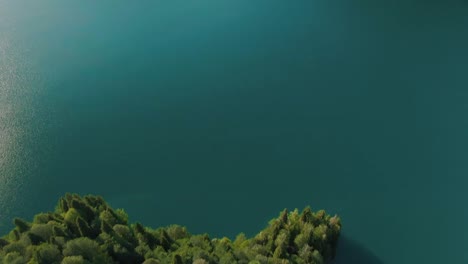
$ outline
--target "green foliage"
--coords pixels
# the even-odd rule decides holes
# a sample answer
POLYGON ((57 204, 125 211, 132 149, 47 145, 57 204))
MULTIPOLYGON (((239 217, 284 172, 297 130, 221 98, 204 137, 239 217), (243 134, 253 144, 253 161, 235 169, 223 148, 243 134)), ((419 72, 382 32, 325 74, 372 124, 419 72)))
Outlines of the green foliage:
POLYGON ((77 217, 76 219, 76 223, 75 223, 78 228, 78 229, 80 236, 85 237, 94 237, 93 231, 92 230, 86 221, 81 217, 77 217))
POLYGON ((54 226, 50 224, 33 224, 30 231, 30 234, 34 234, 35 236, 39 237, 41 241, 49 241, 54 235, 54 229, 53 231, 54 226))
POLYGON ((292 263, 303 264, 307 263, 318 264, 328 263, 334 258, 341 227, 341 220, 336 216, 331 217, 322 210, 315 213, 308 206, 301 212, 296 209, 290 212, 286 209, 282 211, 277 218, 271 220, 266 228, 252 238, 247 237, 241 232, 232 242, 229 238, 211 239, 208 234, 194 235, 190 234, 185 227, 175 225, 153 229, 145 227, 139 223, 129 224, 127 215, 123 209, 113 210, 102 197, 89 195, 82 197, 75 194, 67 194, 59 200, 54 212, 37 214, 31 223, 18 218, 14 219, 15 228, 7 235, 0 239, 0 263, 29 264, 92 264, 132 263, 155 264, 167 263, 180 264, 205 264, 210 263, 229 264, 233 263, 246 264, 279 264, 292 263))
POLYGON ((19 232, 22 233, 28 231, 30 228, 30 224, 23 220, 19 218, 15 218, 13 222, 19 232))
POLYGON ((84 201, 78 198, 71 199, 70 206, 79 212, 82 217, 88 221, 91 221, 94 217, 94 212, 92 208, 84 201))
POLYGON ((56 208, 56 212, 60 213, 64 213, 68 211, 69 209, 68 203, 66 199, 64 198, 60 198, 58 206, 56 208))
POLYGON ((10 240, 11 241, 17 241, 19 240, 21 236, 19 231, 17 229, 13 229, 8 235, 8 237, 10 240))
POLYGON ((38 264, 59 264, 63 258, 61 253, 57 246, 52 244, 44 243, 35 248, 34 253, 34 259, 36 260, 38 264))
POLYGON ((10 243, 5 239, 0 238, 0 248, 2 248, 10 243))
POLYGON ((66 256, 68 257, 64 257, 61 263, 62 264, 90 264, 92 263, 86 260, 81 256, 66 256))
POLYGON ((176 240, 190 237, 190 233, 187 231, 186 227, 178 226, 180 225, 172 225, 168 227, 167 226, 166 231, 167 233, 171 239, 175 241, 176 240))
POLYGON ((172 264, 184 264, 184 261, 183 261, 181 256, 176 254, 177 255, 174 255, 172 262, 172 264))
POLYGON ((101 212, 99 216, 99 219, 107 224, 112 227, 113 226, 119 223, 118 219, 114 216, 116 215, 110 212, 112 211, 108 210, 104 210, 106 211, 101 212))
POLYGON ((26 247, 28 246, 23 243, 19 242, 13 242, 7 245, 8 246, 3 247, 3 250, 5 253, 9 253, 16 252, 22 255, 25 255, 26 253, 26 247))
POLYGON ((71 208, 65 213, 64 218, 65 223, 71 226, 75 225, 76 221, 77 218, 80 217, 80 213, 74 208, 71 208))
POLYGON ((86 237, 80 237, 67 242, 63 251, 63 256, 81 256, 85 259, 93 263, 106 263, 107 256, 100 247, 98 243, 86 237))
POLYGON ((118 219, 120 224, 127 225, 128 223, 128 214, 123 210, 125 209, 116 209, 115 211, 115 215, 116 215, 118 219))
POLYGON ((40 213, 34 216, 33 224, 45 224, 50 221, 53 220, 53 216, 52 218, 51 215, 47 213, 40 213))
POLYGON ((160 261, 152 258, 146 260, 141 264, 161 264, 160 261))
POLYGON ((3 263, 10 264, 21 264, 25 263, 25 258, 18 252, 11 252, 7 254, 6 255, 3 260, 3 263))
POLYGON ((129 240, 131 239, 133 234, 130 228, 126 225, 117 224, 113 226, 113 231, 118 235, 124 239, 129 240))
POLYGON ((30 232, 31 233, 27 233, 27 236, 30 242, 34 245, 40 245, 38 244, 42 243, 46 241, 41 237, 35 234, 30 232))

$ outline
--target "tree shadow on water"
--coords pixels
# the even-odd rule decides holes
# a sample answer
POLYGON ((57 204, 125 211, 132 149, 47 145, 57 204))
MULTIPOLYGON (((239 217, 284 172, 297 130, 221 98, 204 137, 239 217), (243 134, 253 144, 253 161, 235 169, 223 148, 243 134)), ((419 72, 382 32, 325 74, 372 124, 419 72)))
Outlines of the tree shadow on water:
POLYGON ((341 235, 339 239, 336 256, 332 264, 383 264, 384 262, 358 242, 352 240, 342 235, 341 235))

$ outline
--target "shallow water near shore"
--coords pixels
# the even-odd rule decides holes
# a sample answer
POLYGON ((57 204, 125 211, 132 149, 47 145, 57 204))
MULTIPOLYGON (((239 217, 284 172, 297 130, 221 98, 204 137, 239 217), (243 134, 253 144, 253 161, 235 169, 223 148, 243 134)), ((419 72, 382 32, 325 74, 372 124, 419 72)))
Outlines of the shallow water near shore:
POLYGON ((225 1, 118 1, 0 0, 0 232, 5 233, 12 228, 11 219, 16 215, 30 220, 37 212, 53 210, 58 198, 67 192, 100 194, 115 208, 125 208, 132 220, 154 227, 175 223, 187 226, 191 232, 233 237, 241 231, 252 236, 284 208, 302 208, 307 205, 341 216, 344 228, 336 263, 467 263, 468 215, 465 202, 468 198, 468 122, 465 117, 468 110, 468 16, 468 3, 461 1, 400 1, 389 3, 382 1, 225 1))

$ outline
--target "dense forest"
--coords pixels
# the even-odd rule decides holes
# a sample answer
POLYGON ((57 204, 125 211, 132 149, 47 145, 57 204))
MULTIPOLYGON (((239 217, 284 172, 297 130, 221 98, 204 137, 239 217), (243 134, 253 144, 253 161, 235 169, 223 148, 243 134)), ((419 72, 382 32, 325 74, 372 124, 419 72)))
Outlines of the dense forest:
POLYGON ((130 224, 124 210, 111 208, 101 196, 67 194, 59 200, 54 212, 36 214, 32 222, 17 218, 13 220, 15 227, 9 233, 0 239, 0 263, 11 264, 51 264, 128 263, 159 264, 168 263, 177 264, 230 263, 260 264, 287 263, 307 263, 314 264, 327 263, 334 258, 341 227, 340 219, 336 216, 331 217, 322 210, 313 213, 308 206, 302 212, 283 210, 278 218, 272 219, 265 228, 252 238, 247 238, 242 232, 232 241, 228 238, 210 238, 208 234, 194 235, 189 233, 185 227, 174 225, 153 229, 143 226, 139 223, 130 224))

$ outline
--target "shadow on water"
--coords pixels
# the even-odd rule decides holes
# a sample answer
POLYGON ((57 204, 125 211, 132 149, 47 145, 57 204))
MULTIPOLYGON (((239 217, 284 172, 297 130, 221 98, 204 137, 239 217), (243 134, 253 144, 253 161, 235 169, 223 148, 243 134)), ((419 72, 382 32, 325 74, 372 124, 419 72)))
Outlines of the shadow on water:
POLYGON ((340 237, 338 246, 337 250, 337 254, 332 264, 383 264, 384 262, 358 242, 352 240, 342 235, 340 237))

